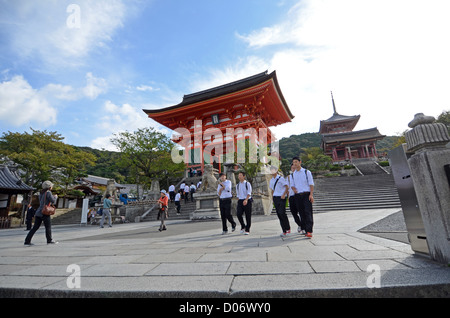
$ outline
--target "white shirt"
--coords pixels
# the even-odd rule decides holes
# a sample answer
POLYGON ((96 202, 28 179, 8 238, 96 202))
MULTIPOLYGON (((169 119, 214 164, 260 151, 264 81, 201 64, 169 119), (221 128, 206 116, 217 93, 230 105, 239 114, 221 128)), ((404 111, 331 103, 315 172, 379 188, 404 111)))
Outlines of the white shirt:
POLYGON ((270 189, 274 191, 273 194, 273 196, 281 197, 286 191, 286 190, 285 186, 289 186, 285 178, 279 175, 275 176, 277 177, 272 177, 272 178, 269 185, 270 189), (276 182, 276 186, 274 190, 274 188, 276 182), (278 183, 277 181, 278 179, 278 183))
POLYGON ((168 190, 170 191, 168 192, 175 192, 175 186, 173 185, 171 185, 168 190))
POLYGON ((289 188, 289 195, 290 197, 295 195, 295 194, 291 187, 292 187, 292 174, 290 174, 287 178, 287 180, 289 188))
POLYGON ((222 183, 224 184, 224 189, 220 195, 219 194, 219 192, 222 187, 219 183, 217 190, 217 194, 219 195, 220 199, 231 198, 232 196, 231 189, 232 185, 230 180, 226 180, 222 183))
POLYGON ((175 201, 180 201, 181 197, 181 194, 179 193, 178 192, 175 196, 175 201))
POLYGON ((297 193, 310 192, 310 185, 314 186, 314 183, 312 175, 310 171, 303 168, 301 168, 298 172, 296 169, 292 175, 291 187, 295 187, 297 189, 297 193))
POLYGON ((182 183, 180 186, 180 190, 181 188, 184 192, 185 187, 185 183, 182 183))
POLYGON ((185 193, 186 192, 189 192, 190 189, 188 185, 187 184, 184 188, 185 193))
POLYGON ((247 181, 245 179, 243 183, 239 182, 236 186, 236 190, 237 196, 239 200, 243 200, 247 198, 247 195, 250 195, 249 199, 250 198, 251 198, 252 187, 250 183, 247 181))

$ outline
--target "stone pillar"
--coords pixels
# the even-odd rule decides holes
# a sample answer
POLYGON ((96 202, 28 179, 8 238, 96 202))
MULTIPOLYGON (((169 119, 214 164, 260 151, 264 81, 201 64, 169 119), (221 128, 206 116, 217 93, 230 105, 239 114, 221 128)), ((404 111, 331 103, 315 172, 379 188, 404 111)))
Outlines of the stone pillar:
POLYGON ((446 264, 450 264, 450 185, 446 175, 444 166, 450 164, 450 149, 445 147, 450 140, 447 128, 444 124, 434 123, 434 117, 426 116, 422 114, 416 114, 414 120, 409 123, 411 130, 406 133, 407 152, 414 153, 408 160, 419 206, 420 211, 424 224, 430 255, 434 260, 446 264))

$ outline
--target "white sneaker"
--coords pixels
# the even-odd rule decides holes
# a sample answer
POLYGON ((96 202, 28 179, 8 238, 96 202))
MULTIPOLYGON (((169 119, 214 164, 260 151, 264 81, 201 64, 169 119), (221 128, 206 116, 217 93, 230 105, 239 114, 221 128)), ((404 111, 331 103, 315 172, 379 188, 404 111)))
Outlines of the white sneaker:
POLYGON ((245 232, 244 235, 249 235, 250 233, 249 232, 245 232))
POLYGON ((245 230, 243 229, 241 229, 240 233, 243 234, 245 233, 245 230))

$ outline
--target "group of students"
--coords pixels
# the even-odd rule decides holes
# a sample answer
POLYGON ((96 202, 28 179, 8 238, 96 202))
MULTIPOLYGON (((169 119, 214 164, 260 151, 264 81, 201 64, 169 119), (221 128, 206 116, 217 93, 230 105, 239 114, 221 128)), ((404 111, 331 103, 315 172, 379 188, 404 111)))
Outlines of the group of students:
MULTIPOLYGON (((291 174, 286 178, 278 174, 278 167, 272 166, 270 170, 272 177, 269 185, 277 215, 282 229, 281 237, 285 237, 291 233, 290 223, 286 213, 286 201, 288 197, 291 212, 298 227, 297 231, 307 237, 312 238, 313 226, 314 180, 310 171, 301 167, 301 159, 294 156, 291 166, 291 174)), ((252 184, 246 180, 245 172, 239 172, 238 176, 239 182, 236 186, 236 192, 238 200, 237 209, 237 217, 241 226, 241 234, 250 235, 252 207, 252 184)), ((47 244, 58 244, 52 239, 50 217, 42 214, 42 210, 45 202, 55 203, 57 196, 53 196, 51 192, 53 185, 50 181, 45 181, 40 194, 40 206, 35 215, 35 223, 25 239, 25 245, 32 245, 31 239, 42 223, 45 225, 47 244)), ((220 202, 220 212, 222 223, 222 234, 228 234, 227 222, 230 222, 234 233, 237 225, 231 214, 232 192, 232 185, 224 173, 220 173, 217 191, 220 202)), ((168 205, 169 197, 164 189, 158 202, 160 206, 158 217, 161 221, 159 231, 167 230, 164 221, 168 216, 168 205)), ((103 209, 105 213, 99 226, 103 227, 104 217, 108 213, 112 203, 108 194, 104 201, 103 209)), ((175 203, 180 200, 180 191, 175 198, 175 203)), ((179 214, 179 204, 176 210, 179 214)), ((109 214, 110 225, 111 227, 111 218, 109 214)))
MULTIPOLYGON (((298 226, 297 232, 311 238, 313 231, 313 210, 312 205, 314 201, 314 182, 313 177, 310 171, 301 167, 301 161, 299 157, 294 157, 291 166, 291 174, 286 178, 278 174, 278 167, 272 166, 270 170, 272 177, 269 185, 277 215, 279 219, 282 230, 281 237, 285 237, 291 233, 291 229, 289 220, 286 214, 286 201, 289 197, 289 205, 295 221, 298 226)), ((252 201, 251 195, 252 191, 252 186, 245 178, 245 172, 239 172, 239 182, 236 186, 236 193, 238 198, 237 213, 237 217, 241 226, 241 233, 249 236, 251 223, 252 201), (243 216, 243 215, 245 215, 245 222, 243 216)), ((226 179, 226 175, 222 172, 219 176, 219 182, 217 190, 220 201, 220 211, 222 222, 222 234, 228 234, 227 222, 231 223, 233 232, 236 228, 236 223, 231 215, 232 189, 231 181, 226 179)))

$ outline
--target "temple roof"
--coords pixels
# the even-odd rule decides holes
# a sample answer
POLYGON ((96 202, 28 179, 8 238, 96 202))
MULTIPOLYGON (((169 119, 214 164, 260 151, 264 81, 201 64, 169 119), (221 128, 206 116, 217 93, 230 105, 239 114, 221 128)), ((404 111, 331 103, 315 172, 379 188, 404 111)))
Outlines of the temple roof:
POLYGON ((161 109, 144 109, 143 111, 151 118, 165 125, 169 125, 166 117, 180 116, 185 118, 194 114, 199 111, 206 113, 215 108, 218 104, 232 106, 237 101, 252 98, 256 96, 268 94, 267 100, 263 100, 264 105, 270 105, 271 116, 279 123, 288 122, 294 118, 283 96, 279 86, 275 71, 270 74, 266 71, 261 73, 233 82, 194 93, 186 95, 185 94, 181 103, 161 109))
POLYGON ((0 165, 0 191, 2 192, 5 190, 12 193, 25 193, 34 190, 34 188, 23 183, 19 176, 17 174, 15 168, 4 165, 0 165))
POLYGON ((360 115, 349 116, 343 115, 340 114, 336 112, 329 118, 325 120, 321 121, 322 122, 327 123, 331 123, 341 121, 352 121, 356 119, 359 120, 360 116, 360 115))
POLYGON ((335 143, 355 142, 365 140, 371 140, 375 139, 377 140, 386 137, 380 133, 376 127, 364 130, 339 133, 322 134, 322 142, 326 144, 335 143))
MULTIPOLYGON (((336 109, 334 98, 332 92, 331 93, 333 109, 333 115, 329 118, 325 120, 320 121, 320 125, 319 132, 320 134, 324 134, 331 133, 337 125, 341 126, 345 125, 345 131, 352 131, 360 119, 360 115, 348 116, 339 114, 336 109)), ((336 132, 340 132, 338 128, 336 132)))

